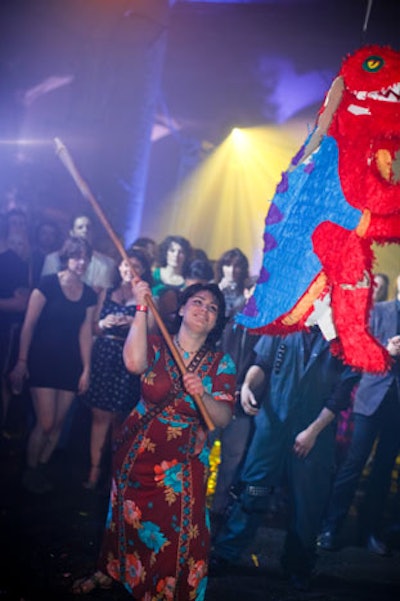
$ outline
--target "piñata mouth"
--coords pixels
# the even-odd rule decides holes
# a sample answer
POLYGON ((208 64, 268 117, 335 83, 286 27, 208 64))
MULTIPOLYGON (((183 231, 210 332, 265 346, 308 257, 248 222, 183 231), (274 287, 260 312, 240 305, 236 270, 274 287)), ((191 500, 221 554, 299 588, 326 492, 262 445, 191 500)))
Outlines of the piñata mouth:
POLYGON ((400 82, 393 84, 386 88, 379 90, 367 92, 368 91, 353 91, 353 93, 358 100, 363 101, 369 99, 386 102, 400 102, 400 82))

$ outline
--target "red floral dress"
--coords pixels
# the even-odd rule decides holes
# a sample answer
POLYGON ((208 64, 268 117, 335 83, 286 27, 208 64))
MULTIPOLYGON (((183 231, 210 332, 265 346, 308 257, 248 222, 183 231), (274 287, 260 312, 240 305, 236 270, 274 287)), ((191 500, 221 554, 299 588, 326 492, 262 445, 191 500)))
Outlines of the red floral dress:
MULTIPOLYGON (((148 368, 142 377, 142 399, 127 419, 116 442, 109 513, 100 557, 99 568, 121 582, 138 601, 200 601, 204 599, 207 582, 207 562, 210 540, 206 504, 206 490, 209 450, 206 445, 206 434, 193 399, 184 391, 179 371, 164 342, 158 337, 150 337, 148 356, 148 368)), ((206 390, 217 400, 233 407, 235 386, 235 367, 229 355, 208 350, 192 361, 197 363, 196 372, 201 377, 206 390)))

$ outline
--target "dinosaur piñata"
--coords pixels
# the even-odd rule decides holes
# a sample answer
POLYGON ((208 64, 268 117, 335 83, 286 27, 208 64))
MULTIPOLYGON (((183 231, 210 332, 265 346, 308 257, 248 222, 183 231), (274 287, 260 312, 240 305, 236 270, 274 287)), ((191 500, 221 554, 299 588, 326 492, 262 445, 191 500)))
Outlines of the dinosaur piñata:
POLYGON ((382 372, 388 369, 391 359, 386 350, 369 332, 369 315, 372 302, 372 270, 374 259, 372 243, 400 242, 400 54, 391 47, 365 46, 343 60, 342 66, 327 95, 314 130, 282 176, 266 218, 263 262, 254 293, 237 319, 238 323, 258 333, 285 334, 306 328, 328 298, 336 337, 331 343, 332 352, 340 355, 347 364, 371 372, 382 372))

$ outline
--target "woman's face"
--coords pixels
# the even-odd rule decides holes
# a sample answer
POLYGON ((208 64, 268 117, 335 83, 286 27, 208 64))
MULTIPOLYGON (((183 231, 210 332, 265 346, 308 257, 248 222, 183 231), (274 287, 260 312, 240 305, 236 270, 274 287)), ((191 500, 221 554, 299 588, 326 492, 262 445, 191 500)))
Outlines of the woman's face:
POLYGON ((182 317, 182 323, 192 331, 206 336, 215 328, 219 310, 218 304, 213 294, 206 290, 200 290, 200 291, 188 299, 185 305, 180 309, 179 313, 182 317))
POLYGON ((233 261, 231 264, 227 264, 222 266, 222 274, 224 279, 229 283, 233 284, 239 281, 242 274, 242 269, 240 265, 237 261, 233 261))
POLYGON ((83 254, 78 257, 71 257, 68 259, 67 268, 69 271, 73 273, 80 278, 84 275, 88 266, 90 259, 86 254, 83 254))
POLYGON ((119 267, 119 271, 121 278, 123 282, 130 282, 132 279, 132 269, 134 274, 141 278, 144 271, 143 265, 141 263, 138 259, 132 257, 129 260, 129 264, 124 260, 120 263, 119 267))
POLYGON ((182 270, 183 264, 185 260, 185 255, 184 251, 182 247, 179 243, 175 242, 171 242, 171 243, 167 251, 166 261, 168 266, 173 268, 180 272, 182 270))
POLYGON ((92 240, 92 226, 91 222, 89 218, 84 216, 76 218, 74 222, 73 227, 70 234, 76 237, 86 239, 90 244, 92 240))

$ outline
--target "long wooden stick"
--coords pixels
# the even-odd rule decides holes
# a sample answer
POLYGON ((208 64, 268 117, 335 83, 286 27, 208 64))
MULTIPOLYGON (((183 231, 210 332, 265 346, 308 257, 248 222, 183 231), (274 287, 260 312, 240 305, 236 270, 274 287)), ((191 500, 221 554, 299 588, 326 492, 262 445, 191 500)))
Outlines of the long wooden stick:
MULTIPOLYGON (((86 182, 80 174, 71 156, 66 147, 59 138, 55 138, 54 141, 56 149, 56 153, 74 180, 83 197, 89 202, 108 234, 122 258, 129 264, 129 258, 124 247, 109 222, 86 182)), ((176 363, 182 374, 186 374, 186 367, 169 334, 160 316, 151 295, 146 295, 146 301, 152 311, 155 320, 176 363)), ((207 427, 212 431, 215 427, 201 398, 199 395, 192 395, 207 427)))

